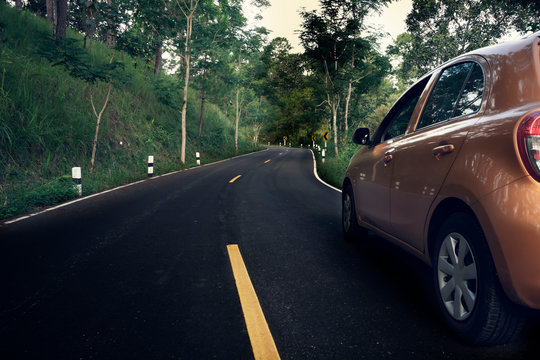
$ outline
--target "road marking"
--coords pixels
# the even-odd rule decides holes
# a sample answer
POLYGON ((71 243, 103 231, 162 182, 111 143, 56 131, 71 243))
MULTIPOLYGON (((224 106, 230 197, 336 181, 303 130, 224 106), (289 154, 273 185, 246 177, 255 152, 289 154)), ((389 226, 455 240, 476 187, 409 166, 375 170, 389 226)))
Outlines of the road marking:
POLYGON ((267 360, 280 359, 280 357, 262 310, 241 255, 238 245, 227 245, 228 252, 244 316, 255 360, 267 360))
POLYGON ((272 160, 266 160, 264 163, 266 164, 267 163, 271 161, 272 160))
POLYGON ((239 175, 235 177, 228 182, 230 183, 234 183, 237 179, 241 177, 243 175, 239 175))

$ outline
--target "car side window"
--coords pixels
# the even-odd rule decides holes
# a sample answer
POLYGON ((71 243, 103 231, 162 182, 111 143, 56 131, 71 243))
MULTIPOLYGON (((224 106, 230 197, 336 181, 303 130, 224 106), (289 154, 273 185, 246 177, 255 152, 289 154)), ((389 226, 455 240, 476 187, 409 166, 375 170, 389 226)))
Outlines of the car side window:
POLYGON ((403 95, 393 107, 383 121, 374 137, 374 144, 380 143, 405 134, 412 115, 419 99, 429 79, 429 76, 416 84, 403 95))
POLYGON ((484 76, 482 68, 479 64, 472 62, 465 62, 450 67, 444 70, 440 76, 427 102, 424 110, 417 127, 419 129, 457 117, 471 114, 479 110, 482 101, 484 89, 484 76))

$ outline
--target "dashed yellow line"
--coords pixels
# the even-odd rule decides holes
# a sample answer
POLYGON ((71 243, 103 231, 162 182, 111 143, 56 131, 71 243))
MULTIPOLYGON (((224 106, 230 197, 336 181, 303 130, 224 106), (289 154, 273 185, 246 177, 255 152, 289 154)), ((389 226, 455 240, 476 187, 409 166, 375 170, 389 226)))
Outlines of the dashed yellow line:
POLYGON ((267 160, 266 159, 265 164, 271 161, 272 160, 267 160))
POLYGON ((243 175, 239 175, 235 177, 228 182, 230 183, 234 183, 237 179, 241 177, 243 175))
POLYGON ((262 310, 241 255, 238 245, 227 245, 227 248, 243 312, 255 360, 271 360, 280 359, 280 357, 262 310))

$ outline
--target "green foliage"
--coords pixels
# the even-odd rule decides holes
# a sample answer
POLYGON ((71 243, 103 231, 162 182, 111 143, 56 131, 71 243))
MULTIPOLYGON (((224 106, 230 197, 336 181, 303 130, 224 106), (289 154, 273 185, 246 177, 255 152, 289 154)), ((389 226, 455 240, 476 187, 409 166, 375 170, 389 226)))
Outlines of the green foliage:
POLYGON ((413 8, 406 21, 408 33, 399 35, 394 44, 388 48, 388 53, 401 61, 397 73, 398 78, 405 84, 452 58, 475 49, 493 44, 499 39, 513 30, 526 31, 539 29, 539 15, 540 5, 536 2, 526 1, 492 0, 475 0, 465 1, 443 0, 413 0, 413 8))
POLYGON ((113 61, 114 54, 111 57, 111 61, 102 63, 97 63, 93 62, 88 53, 81 47, 81 41, 73 38, 56 39, 56 42, 52 37, 46 36, 39 49, 38 54, 52 62, 54 66, 63 66, 72 76, 92 84, 99 81, 107 82, 115 80, 122 82, 127 82, 129 76, 125 73, 121 71, 125 65, 121 62, 113 61))
POLYGON ((310 60, 310 69, 314 75, 318 77, 320 83, 324 84, 323 91, 326 96, 319 105, 326 105, 326 114, 322 115, 328 119, 323 126, 332 133, 335 151, 338 152, 338 142, 343 143, 343 137, 348 136, 347 131, 349 123, 349 109, 358 98, 358 94, 366 93, 376 88, 382 79, 390 69, 390 64, 387 58, 378 53, 376 43, 377 37, 372 35, 363 36, 364 20, 370 11, 377 11, 388 1, 355 1, 321 0, 321 11, 301 12, 303 20, 300 36, 302 44, 306 50, 306 58, 310 60), (353 92, 357 99, 352 99, 353 92))

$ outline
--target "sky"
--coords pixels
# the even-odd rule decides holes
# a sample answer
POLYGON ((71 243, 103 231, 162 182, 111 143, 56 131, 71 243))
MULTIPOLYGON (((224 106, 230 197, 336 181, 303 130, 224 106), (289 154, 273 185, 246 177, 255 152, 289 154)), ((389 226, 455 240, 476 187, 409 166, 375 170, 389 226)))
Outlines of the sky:
MULTIPOLYGON (((299 12, 303 7, 308 11, 316 9, 320 0, 270 0, 271 6, 262 12, 263 20, 257 23, 255 20, 256 8, 249 5, 250 0, 245 0, 244 10, 249 22, 250 26, 263 26, 271 31, 269 38, 270 40, 276 37, 283 37, 287 38, 293 47, 293 52, 304 52, 300 44, 297 32, 302 21, 299 12)), ((385 50, 399 34, 406 31, 405 18, 412 8, 412 0, 401 0, 391 3, 388 7, 384 8, 381 14, 373 14, 367 19, 366 24, 375 28, 382 32, 388 33, 381 42, 381 51, 385 50)))

